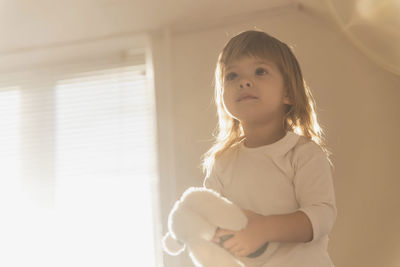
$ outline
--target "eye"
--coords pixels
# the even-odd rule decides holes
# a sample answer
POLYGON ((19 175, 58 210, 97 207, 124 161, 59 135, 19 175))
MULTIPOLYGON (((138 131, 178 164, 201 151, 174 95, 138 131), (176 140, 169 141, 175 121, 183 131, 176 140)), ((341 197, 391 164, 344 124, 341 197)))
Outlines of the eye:
POLYGON ((266 69, 262 68, 257 68, 255 72, 257 74, 255 75, 262 76, 268 73, 266 69))
POLYGON ((232 80, 237 77, 237 74, 235 72, 231 72, 229 73, 225 76, 225 80, 232 80))

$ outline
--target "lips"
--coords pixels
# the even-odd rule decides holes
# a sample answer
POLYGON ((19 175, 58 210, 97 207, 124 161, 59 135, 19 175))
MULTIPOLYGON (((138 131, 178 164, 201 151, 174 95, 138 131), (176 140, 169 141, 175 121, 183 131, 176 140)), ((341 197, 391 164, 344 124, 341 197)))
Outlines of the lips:
POLYGON ((238 102, 246 100, 255 99, 259 99, 255 96, 251 94, 245 93, 243 94, 242 94, 237 98, 237 102, 238 102))

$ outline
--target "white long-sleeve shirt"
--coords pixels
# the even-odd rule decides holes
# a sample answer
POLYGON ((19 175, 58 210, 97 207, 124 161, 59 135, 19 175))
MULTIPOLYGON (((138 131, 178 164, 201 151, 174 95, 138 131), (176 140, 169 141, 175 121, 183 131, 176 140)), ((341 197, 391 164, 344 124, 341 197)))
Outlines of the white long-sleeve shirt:
POLYGON ((310 220, 313 228, 313 240, 306 243, 297 242, 289 243, 270 243, 264 253, 256 258, 241 258, 247 266, 278 267, 317 267, 334 266, 327 252, 328 240, 328 235, 331 230, 336 218, 336 209, 331 167, 325 153, 317 144, 289 130, 283 138, 272 144, 255 148, 247 148, 243 141, 228 150, 217 158, 210 176, 205 179, 204 186, 218 192, 243 209, 247 209, 262 215, 284 214, 291 213, 299 210, 304 212, 310 220))

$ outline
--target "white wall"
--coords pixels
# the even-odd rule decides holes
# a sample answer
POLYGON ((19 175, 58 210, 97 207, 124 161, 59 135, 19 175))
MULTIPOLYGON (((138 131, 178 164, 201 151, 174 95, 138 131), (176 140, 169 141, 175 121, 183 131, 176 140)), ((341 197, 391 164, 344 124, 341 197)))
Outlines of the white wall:
MULTIPOLYGON (((176 198, 188 187, 201 185, 203 176, 200 166, 200 157, 211 145, 211 134, 216 125, 216 110, 213 103, 213 73, 218 53, 228 39, 238 32, 256 27, 269 33, 294 46, 305 77, 316 99, 320 122, 325 129, 328 147, 333 153, 335 187, 337 196, 338 218, 332 234, 329 250, 336 265, 341 267, 382 266, 391 267, 400 266, 400 233, 397 228, 400 223, 400 199, 397 193, 400 183, 397 167, 399 159, 400 108, 397 102, 400 97, 400 78, 378 67, 357 50, 336 30, 323 21, 299 11, 289 10, 285 12, 270 13, 230 25, 226 23, 212 28, 171 34, 169 43, 163 35, 154 35, 155 68, 160 134, 161 171, 162 223, 165 229, 168 212, 176 198), (172 135, 173 139, 168 139, 167 135, 172 135), (172 97, 168 100, 169 91, 172 97)), ((165 255, 166 266, 177 266, 178 259, 165 255)), ((186 256, 181 256, 181 266, 192 266, 186 256)))

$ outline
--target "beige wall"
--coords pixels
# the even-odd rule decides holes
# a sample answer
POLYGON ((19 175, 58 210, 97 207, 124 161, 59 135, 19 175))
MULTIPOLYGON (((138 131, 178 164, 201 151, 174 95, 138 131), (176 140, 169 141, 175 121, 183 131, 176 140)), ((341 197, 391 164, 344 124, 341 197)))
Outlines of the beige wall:
MULTIPOLYGON (((400 198, 397 191, 400 187, 400 176, 397 167, 399 163, 400 107, 397 103, 400 98, 400 78, 380 68, 352 46, 336 29, 325 22, 299 11, 290 11, 267 15, 232 24, 218 25, 211 28, 171 34, 168 42, 168 33, 154 36, 155 68, 160 135, 161 189, 164 233, 166 222, 166 215, 176 199, 187 187, 201 185, 203 175, 200 166, 200 157, 211 145, 211 134, 216 124, 216 111, 212 101, 213 91, 213 73, 217 55, 224 44, 234 33, 256 27, 266 31, 294 46, 305 77, 316 99, 320 122, 325 129, 328 148, 333 152, 334 174, 338 211, 337 221, 332 233, 329 250, 336 266, 345 267, 385 266, 390 267, 400 266, 400 198)), ((177 266, 178 259, 165 255, 165 266, 177 266)), ((183 267, 192 266, 185 255, 180 258, 183 267)))

